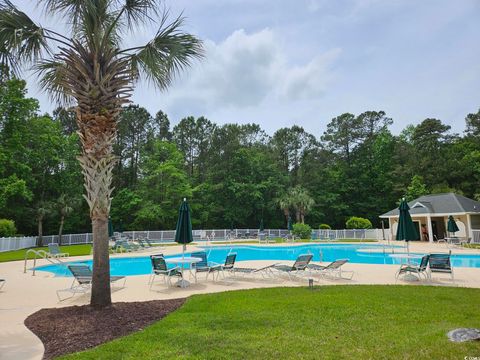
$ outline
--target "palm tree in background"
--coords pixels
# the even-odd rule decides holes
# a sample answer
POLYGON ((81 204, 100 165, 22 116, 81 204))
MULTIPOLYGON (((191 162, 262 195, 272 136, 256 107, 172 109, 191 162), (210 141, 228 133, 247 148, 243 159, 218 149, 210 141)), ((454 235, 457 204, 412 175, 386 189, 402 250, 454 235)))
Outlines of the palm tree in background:
POLYGON ((290 190, 290 195, 292 199, 293 206, 296 211, 296 219, 297 223, 299 222, 304 223, 306 214, 311 210, 315 203, 314 199, 311 197, 306 189, 298 185, 290 190))
POLYGON ((284 193, 281 197, 277 199, 278 206, 281 208, 284 214, 287 225, 288 227, 288 220, 290 216, 290 210, 293 206, 293 201, 290 190, 289 192, 284 193))
POLYGON ((39 0, 46 13, 56 19, 63 19, 69 29, 68 34, 62 34, 37 24, 8 0, 0 0, 0 61, 16 75, 23 64, 36 71, 43 89, 64 106, 75 106, 76 118, 82 151, 78 158, 82 168, 86 192, 84 196, 89 205, 93 236, 93 270, 91 306, 102 307, 111 305, 109 256, 108 247, 108 218, 110 209, 112 172, 116 159, 111 151, 116 134, 117 119, 123 105, 128 103, 137 80, 144 78, 163 90, 169 86, 177 73, 190 65, 193 59, 202 57, 202 43, 195 36, 182 32, 183 16, 168 23, 168 11, 159 12, 161 0, 39 0), (144 45, 125 48, 121 40, 128 38, 128 34, 140 26, 154 24, 158 29, 154 38, 144 45))

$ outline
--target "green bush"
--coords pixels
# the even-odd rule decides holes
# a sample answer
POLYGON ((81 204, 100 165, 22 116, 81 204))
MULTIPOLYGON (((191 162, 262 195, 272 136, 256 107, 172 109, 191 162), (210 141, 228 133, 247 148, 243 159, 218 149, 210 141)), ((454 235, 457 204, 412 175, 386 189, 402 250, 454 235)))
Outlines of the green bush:
POLYGON ((14 221, 6 219, 0 219, 0 237, 10 237, 15 235, 17 231, 14 221))
POLYGON ((367 219, 359 217, 352 216, 347 220, 346 225, 347 229, 371 229, 372 227, 372 223, 367 219))
POLYGON ((319 229, 330 230, 331 228, 331 226, 327 224, 320 224, 319 227, 319 229))
POLYGON ((302 239, 310 239, 311 237, 312 230, 310 226, 306 224, 298 223, 297 223, 293 225, 293 229, 292 232, 295 237, 302 239))

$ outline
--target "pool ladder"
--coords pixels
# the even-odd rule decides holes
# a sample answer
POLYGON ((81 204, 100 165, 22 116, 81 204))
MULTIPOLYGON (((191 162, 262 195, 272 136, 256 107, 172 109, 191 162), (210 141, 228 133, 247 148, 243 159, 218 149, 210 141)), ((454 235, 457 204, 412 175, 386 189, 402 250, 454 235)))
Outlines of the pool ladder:
POLYGON ((37 257, 42 258, 48 261, 53 264, 60 264, 64 263, 59 259, 54 257, 51 257, 47 252, 43 250, 38 250, 30 249, 26 251, 24 263, 24 273, 28 272, 27 271, 27 267, 28 255, 31 253, 35 254, 34 255, 33 262, 34 262, 32 270, 32 276, 35 276, 35 270, 37 257))

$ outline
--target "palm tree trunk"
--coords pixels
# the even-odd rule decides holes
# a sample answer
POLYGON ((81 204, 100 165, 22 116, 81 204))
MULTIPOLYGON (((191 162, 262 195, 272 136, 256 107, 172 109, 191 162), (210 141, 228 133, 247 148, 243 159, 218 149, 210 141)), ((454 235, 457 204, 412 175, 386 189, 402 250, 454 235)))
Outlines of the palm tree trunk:
POLYGON ((299 223, 301 222, 301 218, 300 211, 298 210, 296 210, 296 222, 299 223))
POLYGON ((116 134, 116 127, 115 118, 119 111, 106 112, 102 114, 95 113, 84 114, 78 108, 77 115, 78 131, 82 145, 82 154, 78 159, 81 165, 85 181, 86 199, 90 209, 90 215, 92 222, 93 244, 93 273, 90 305, 97 308, 108 307, 111 303, 110 273, 108 243, 108 220, 111 202, 112 184, 112 174, 116 161, 112 147, 116 134))
POLYGON ((285 220, 286 218, 287 228, 288 226, 288 222, 289 217, 290 213, 289 215, 289 210, 290 209, 286 208, 284 210, 285 220))
POLYGON ((110 275, 110 270, 108 244, 108 218, 104 219, 94 219, 92 222, 93 240, 93 276, 92 281, 91 306, 99 308, 109 306, 111 302, 110 275))
POLYGON ((62 239, 64 223, 65 218, 62 214, 60 221, 59 232, 59 245, 63 244, 62 243, 62 239))
POLYGON ((40 247, 43 245, 43 217, 39 217, 38 220, 38 231, 37 246, 40 247))

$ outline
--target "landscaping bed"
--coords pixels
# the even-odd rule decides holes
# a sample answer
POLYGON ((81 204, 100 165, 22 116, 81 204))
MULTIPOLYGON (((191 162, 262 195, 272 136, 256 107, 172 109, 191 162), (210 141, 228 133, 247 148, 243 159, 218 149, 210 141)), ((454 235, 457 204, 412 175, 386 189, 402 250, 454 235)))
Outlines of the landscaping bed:
POLYGON ((45 349, 44 359, 51 359, 58 356, 88 349, 109 341, 143 329, 152 323, 161 319, 184 304, 185 299, 173 299, 171 300, 159 300, 143 302, 135 302, 127 303, 123 302, 115 303, 111 307, 101 310, 94 309, 89 306, 76 306, 60 308, 43 309, 29 316, 25 321, 25 325, 40 338, 44 345, 45 349))

